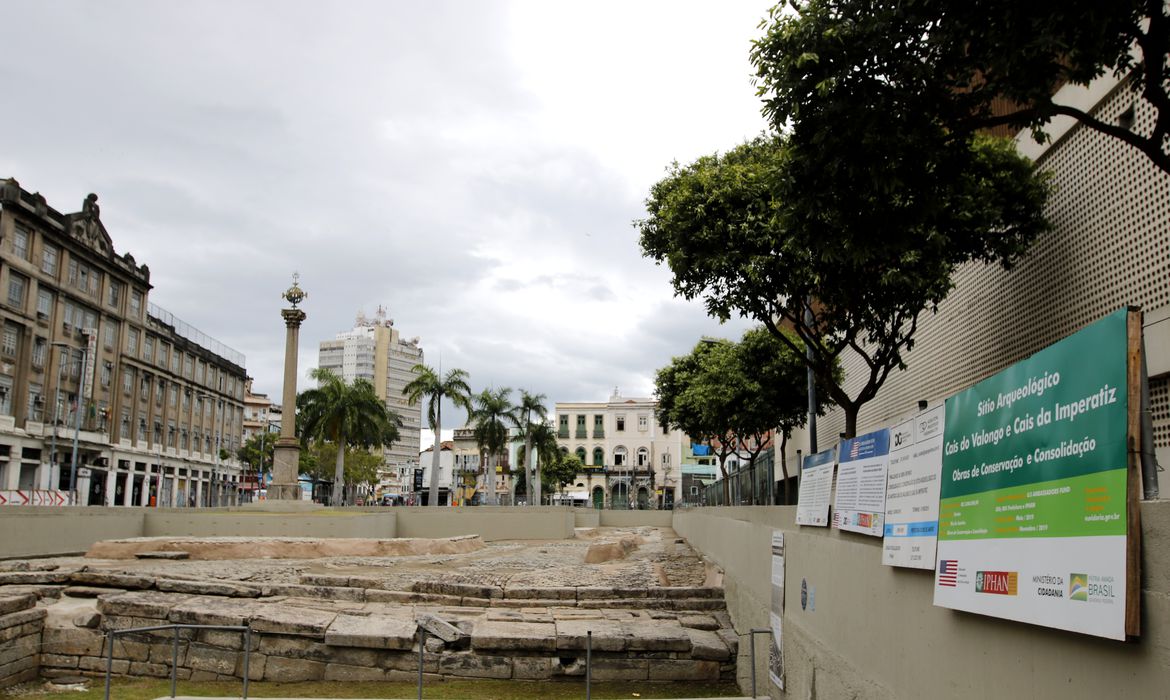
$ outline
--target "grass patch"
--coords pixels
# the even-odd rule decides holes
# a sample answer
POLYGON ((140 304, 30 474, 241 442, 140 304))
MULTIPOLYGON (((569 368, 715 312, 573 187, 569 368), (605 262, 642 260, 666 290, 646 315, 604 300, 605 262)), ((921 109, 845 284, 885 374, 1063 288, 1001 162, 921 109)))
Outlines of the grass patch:
MULTIPOLYGON (((467 680, 432 682, 424 686, 423 697, 429 700, 575 700, 584 697, 584 682, 559 681, 555 682, 525 682, 494 680, 467 680)), ((416 697, 417 686, 411 683, 393 682, 355 682, 349 683, 316 681, 296 683, 253 682, 249 686, 249 698, 324 698, 407 699, 416 697)), ((594 682, 591 696, 600 700, 728 697, 743 695, 733 683, 674 683, 594 682)), ((40 692, 41 683, 27 684, 0 692, 0 697, 19 697, 40 700, 96 700, 104 697, 104 680, 96 677, 88 691, 40 692)), ((120 700, 151 700, 170 696, 170 680, 116 679, 112 680, 111 697, 120 700)), ((201 682, 179 681, 177 688, 178 695, 205 697, 240 697, 242 682, 201 682)))

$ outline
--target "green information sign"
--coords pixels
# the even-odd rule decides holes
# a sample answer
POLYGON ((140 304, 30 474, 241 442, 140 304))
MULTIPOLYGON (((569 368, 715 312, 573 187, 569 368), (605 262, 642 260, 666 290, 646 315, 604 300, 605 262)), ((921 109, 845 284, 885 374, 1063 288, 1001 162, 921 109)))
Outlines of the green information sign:
POLYGON ((946 401, 935 604, 1124 639, 1127 513, 1127 311, 1119 311, 946 401))

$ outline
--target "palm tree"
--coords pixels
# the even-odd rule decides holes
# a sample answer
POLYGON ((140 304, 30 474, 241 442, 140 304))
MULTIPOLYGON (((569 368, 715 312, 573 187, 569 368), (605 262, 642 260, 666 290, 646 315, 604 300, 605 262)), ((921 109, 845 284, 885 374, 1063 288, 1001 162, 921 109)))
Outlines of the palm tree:
POLYGON ((496 463, 499 454, 507 448, 509 426, 518 423, 516 408, 511 404, 510 397, 511 389, 506 387, 495 390, 486 389, 474 397, 475 407, 470 418, 474 425, 474 435, 477 442, 487 455, 485 481, 486 505, 496 505, 495 483, 496 463))
POLYGON ((545 421, 534 425, 531 431, 531 438, 534 454, 537 459, 537 466, 534 470, 536 487, 536 505, 541 505, 541 486, 542 480, 541 475, 544 469, 560 460, 562 455, 557 438, 557 433, 553 426, 545 421))
POLYGON ((434 433, 434 447, 429 488, 429 504, 436 507, 439 505, 438 486, 441 457, 441 405, 444 397, 448 398, 458 407, 466 409, 469 421, 472 415, 471 390, 467 383, 468 373, 461 369, 451 369, 443 378, 431 368, 421 363, 415 365, 412 369, 416 376, 404 389, 403 393, 408 399, 409 405, 415 405, 425 396, 429 396, 427 407, 428 422, 434 433))
POLYGON ((327 441, 338 445, 331 503, 341 505, 344 486, 345 446, 368 448, 376 446, 388 446, 398 439, 399 419, 376 394, 374 386, 366 380, 360 379, 349 385, 343 379, 327 369, 314 368, 309 375, 318 382, 318 387, 304 391, 297 398, 297 426, 301 433, 301 443, 306 446, 309 440, 327 441))
POLYGON ((532 478, 537 468, 531 457, 533 441, 532 431, 537 424, 533 422, 534 416, 542 422, 547 420, 548 414, 545 404, 547 397, 543 394, 530 394, 521 388, 520 393, 520 401, 516 408, 519 420, 517 425, 525 439, 524 452, 524 467, 527 483, 531 485, 528 491, 530 504, 540 505, 540 480, 532 478))

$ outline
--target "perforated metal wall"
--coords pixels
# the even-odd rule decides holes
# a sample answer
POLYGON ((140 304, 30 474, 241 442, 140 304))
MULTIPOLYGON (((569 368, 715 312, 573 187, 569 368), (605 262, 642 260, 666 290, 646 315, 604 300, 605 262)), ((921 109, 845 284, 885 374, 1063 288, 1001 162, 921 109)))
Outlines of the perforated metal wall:
MULTIPOLYGON (((1040 158, 1039 167, 1053 172, 1055 189, 1047 210, 1055 229, 1036 242, 1029 256, 1012 271, 980 264, 967 264, 954 275, 955 288, 934 313, 923 312, 914 350, 905 355, 908 371, 892 374, 876 399, 862 408, 857 429, 875 428, 913 409, 919 399, 938 401, 1027 356, 1128 304, 1148 310, 1170 305, 1170 176, 1155 169, 1137 150, 1078 125, 1040 158)), ((1120 89, 1100 103, 1094 113, 1110 122, 1134 105, 1134 129, 1147 133, 1153 128, 1154 110, 1120 89)), ((1170 446, 1170 410, 1166 380, 1156 380, 1162 407, 1155 417, 1156 444, 1170 446)), ((822 449, 844 429, 844 415, 839 410, 821 419, 818 432, 822 449)), ((856 356, 845 361, 849 394, 855 396, 861 383, 861 361, 856 356)))

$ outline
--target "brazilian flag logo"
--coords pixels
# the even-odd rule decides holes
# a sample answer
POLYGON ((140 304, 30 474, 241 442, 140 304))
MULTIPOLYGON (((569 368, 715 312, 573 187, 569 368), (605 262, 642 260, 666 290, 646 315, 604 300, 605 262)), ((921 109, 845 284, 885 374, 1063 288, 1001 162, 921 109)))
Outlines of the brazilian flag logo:
POLYGON ((1088 601, 1087 574, 1079 573, 1070 573, 1069 578, 1069 599, 1076 601, 1088 601))

